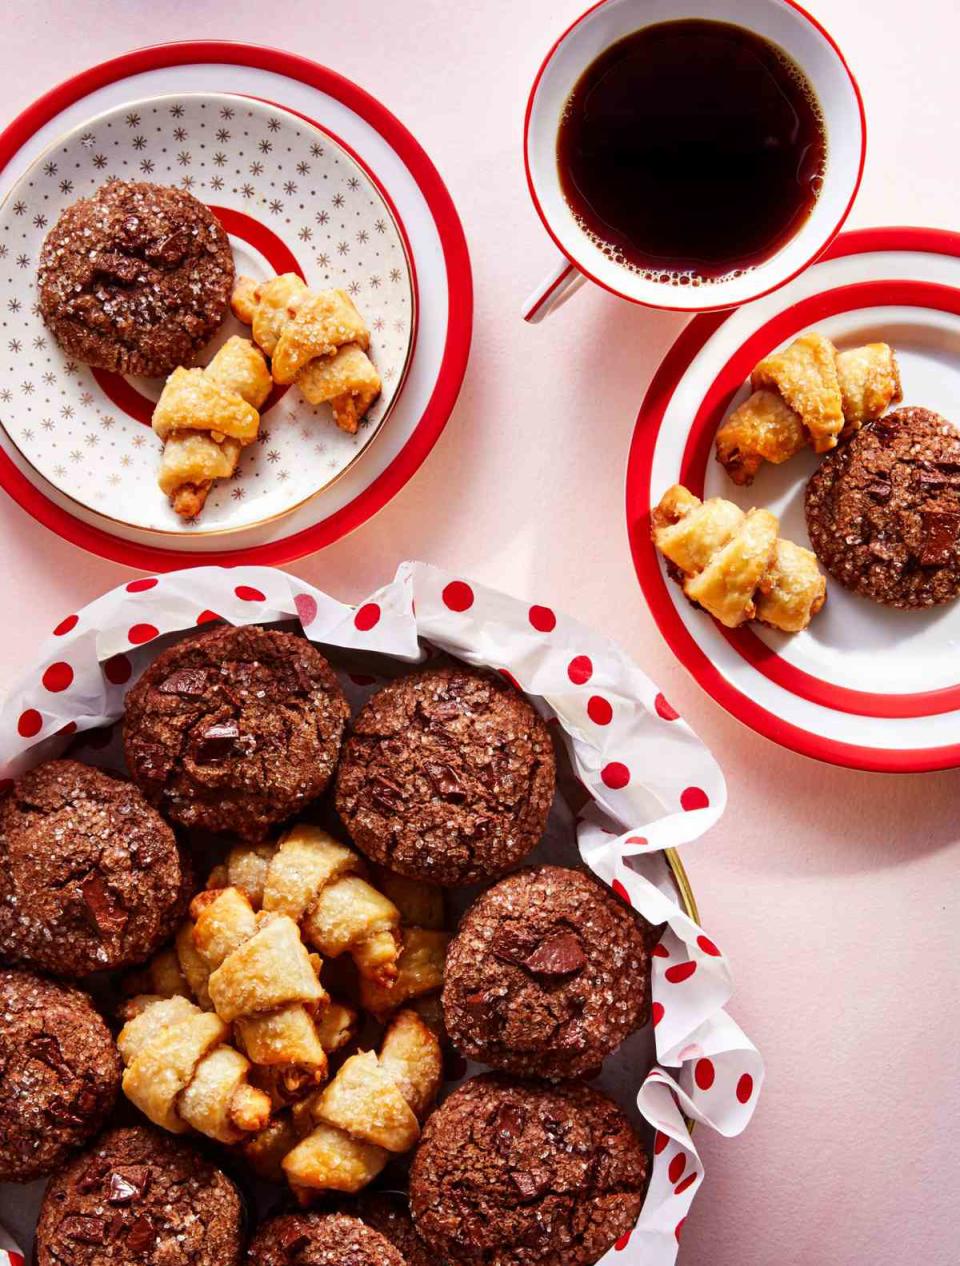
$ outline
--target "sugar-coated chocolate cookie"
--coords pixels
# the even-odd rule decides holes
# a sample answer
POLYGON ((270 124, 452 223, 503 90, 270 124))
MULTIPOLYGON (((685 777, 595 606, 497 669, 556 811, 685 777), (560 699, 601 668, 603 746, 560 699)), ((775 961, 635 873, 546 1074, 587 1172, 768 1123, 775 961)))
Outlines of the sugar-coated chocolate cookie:
POLYGON ((287 1214, 271 1219, 259 1228, 250 1246, 247 1261, 249 1266, 412 1266, 386 1238, 357 1218, 341 1214, 287 1214))
POLYGON ((437 1255, 449 1255, 464 1266, 592 1266, 638 1219, 646 1186, 648 1162, 645 1151, 620 1108, 609 1099, 578 1082, 560 1086, 518 1081, 499 1075, 485 1075, 466 1082, 428 1120, 410 1174, 410 1208, 419 1234, 437 1255))
POLYGON ((244 1211, 240 1195, 231 1180, 188 1143, 146 1126, 111 1130, 51 1181, 44 1195, 35 1236, 35 1266, 238 1266, 242 1258, 244 1211))
POLYGON ((171 935, 190 898, 191 869, 171 830, 133 784, 76 761, 54 759, 21 776, 0 800, 0 955, 8 961, 23 963, 60 977, 80 977, 96 971, 124 967, 144 961, 171 935))
POLYGON ((100 1129, 114 1105, 120 1082, 120 1059, 110 1031, 83 991, 19 969, 0 968, 0 1182, 25 1182, 50 1174, 100 1129))
MULTIPOLYGON (((406 1197, 393 1192, 362 1192, 358 1200, 356 1211, 361 1220, 378 1232, 398 1250, 408 1266, 436 1266, 436 1258, 432 1255, 414 1227, 406 1197)), ((444 1266, 456 1266, 452 1259, 448 1257, 444 1266)))
POLYGON ((165 376, 179 365, 187 365, 225 320, 234 280, 234 265, 228 237, 216 217, 186 190, 155 184, 112 180, 67 208, 50 231, 41 252, 38 279, 40 309, 45 322, 68 357, 99 368, 132 375, 165 376))
POLYGON ((594 1070, 630 1033, 647 1023, 650 1002, 649 925, 596 878, 580 871, 545 865, 511 874, 482 894, 465 915, 447 954, 443 1000, 445 1024, 452 1042, 463 1055, 509 1073, 558 1079, 580 1076, 594 1070))
POLYGON ((372 859, 404 875, 448 885, 462 885, 497 875, 511 868, 535 846, 544 831, 555 788, 555 761, 548 728, 524 697, 497 678, 466 667, 455 666, 419 672, 395 680, 374 694, 360 711, 345 749, 336 784, 336 806, 357 846, 372 859))
POLYGON ((882 604, 903 608, 923 608, 951 601, 960 594, 960 432, 949 422, 926 408, 902 408, 864 426, 855 436, 826 456, 808 482, 805 504, 808 529, 814 552, 835 579, 853 591, 882 604))
POLYGON ((127 695, 124 729, 125 754, 131 775, 151 802, 182 825, 235 834, 246 840, 259 840, 270 827, 295 815, 323 791, 335 770, 349 708, 328 660, 303 637, 251 625, 221 628, 187 639, 161 653, 127 695))

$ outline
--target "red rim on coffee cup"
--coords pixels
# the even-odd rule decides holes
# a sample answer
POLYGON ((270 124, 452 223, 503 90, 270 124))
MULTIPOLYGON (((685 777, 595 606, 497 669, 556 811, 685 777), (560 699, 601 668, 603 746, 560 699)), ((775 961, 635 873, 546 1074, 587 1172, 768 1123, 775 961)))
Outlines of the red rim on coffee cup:
MULTIPOLYGON (((663 0, 600 0, 555 41, 534 82, 526 110, 524 145, 527 179, 534 206, 562 258, 524 304, 523 318, 535 323, 556 309, 588 279, 619 296, 646 307, 693 312, 729 309, 771 292, 813 264, 841 230, 854 201, 862 178, 866 143, 865 118, 859 88, 837 44, 816 20, 791 0, 693 0, 681 14, 663 0), (749 97, 742 73, 744 49, 772 55, 769 63, 801 85, 813 104, 821 128, 822 158, 813 174, 815 194, 784 231, 772 233, 765 251, 755 242, 742 252, 723 240, 722 221, 732 182, 717 183, 716 197, 710 199, 707 166, 729 152, 730 174, 737 176, 737 146, 724 143, 742 130, 732 126, 726 134, 706 110, 698 148, 671 147, 671 117, 661 92, 645 112, 641 95, 652 90, 657 56, 675 56, 683 68, 682 40, 695 59, 700 38, 703 69, 687 81, 697 87, 713 73, 749 97), (677 206, 675 240, 667 247, 651 213, 631 217, 636 231, 601 214, 592 226, 569 198, 584 174, 570 170, 572 149, 564 143, 569 121, 588 89, 593 98, 583 113, 592 129, 602 128, 611 116, 644 152, 657 152, 657 163, 646 174, 666 211, 658 224, 670 227, 669 207, 677 206), (613 73, 624 77, 630 48, 636 70, 637 100, 630 97, 628 78, 622 81, 613 117, 600 107, 613 73), (711 34, 742 45, 724 71, 704 47, 711 34), (689 163, 674 189, 669 182, 670 162, 691 151, 704 155, 704 171, 691 173, 689 163), (684 221, 721 240, 709 244, 683 240, 684 221), (696 197, 696 215, 683 216, 683 190, 696 197), (603 222, 611 226, 610 237, 601 234, 603 222), (711 259, 730 261, 714 267, 711 259)), ((643 188, 626 162, 616 163, 618 141, 612 138, 606 201, 630 208, 631 191, 643 188)), ((778 197, 773 187, 744 162, 744 205, 778 197)), ((788 129, 759 129, 757 149, 797 142, 788 129)), ((725 102, 730 95, 718 77, 715 99, 725 102)), ((647 211, 639 192, 632 205, 647 211)), ((760 92, 751 107, 762 114, 760 92)))

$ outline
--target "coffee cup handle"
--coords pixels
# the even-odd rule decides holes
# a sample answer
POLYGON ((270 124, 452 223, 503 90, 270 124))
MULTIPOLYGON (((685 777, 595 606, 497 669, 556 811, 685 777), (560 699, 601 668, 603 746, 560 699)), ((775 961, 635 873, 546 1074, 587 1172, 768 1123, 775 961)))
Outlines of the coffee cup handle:
POLYGON ((538 323, 565 303, 586 280, 585 276, 571 262, 564 258, 558 264, 528 298, 523 307, 523 319, 530 323, 538 323))

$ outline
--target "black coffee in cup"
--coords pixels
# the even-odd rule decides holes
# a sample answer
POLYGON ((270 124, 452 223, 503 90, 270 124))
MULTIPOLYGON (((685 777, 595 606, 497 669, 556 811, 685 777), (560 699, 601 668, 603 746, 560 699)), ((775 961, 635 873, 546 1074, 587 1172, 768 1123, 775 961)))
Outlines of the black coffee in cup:
POLYGON ((608 257, 652 280, 694 286, 738 276, 770 258, 797 233, 812 212, 822 184, 827 144, 822 112, 807 77, 786 53, 760 36, 733 24, 686 18, 641 29, 606 49, 580 77, 566 105, 557 139, 558 166, 563 193, 580 226, 608 257))

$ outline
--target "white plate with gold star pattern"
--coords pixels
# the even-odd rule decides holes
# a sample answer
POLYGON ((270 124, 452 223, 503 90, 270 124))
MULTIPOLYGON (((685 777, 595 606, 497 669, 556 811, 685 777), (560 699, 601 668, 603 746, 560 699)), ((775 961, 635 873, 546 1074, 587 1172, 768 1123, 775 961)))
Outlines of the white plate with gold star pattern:
MULTIPOLYGON (((327 130, 269 102, 231 93, 180 92, 126 102, 75 125, 38 155, 0 205, 0 273, 5 297, 0 355, 0 424, 31 472, 76 506, 122 528, 181 539, 244 531, 285 516, 331 485, 354 464, 384 426, 402 387, 416 338, 416 287, 404 233, 387 195, 368 166, 327 130), (371 330, 370 355, 383 381, 383 392, 354 436, 337 429, 328 405, 310 406, 297 389, 275 390, 264 409, 257 442, 243 450, 234 478, 216 483, 198 520, 185 522, 176 515, 156 483, 162 445, 148 424, 164 380, 123 377, 70 361, 47 330, 37 308, 36 267, 44 237, 66 207, 99 189, 111 176, 185 188, 211 208, 229 234, 238 273, 260 278, 295 271, 313 288, 341 287, 352 295, 371 330)), ((204 364, 230 335, 250 332, 231 316, 196 361, 204 364)))

